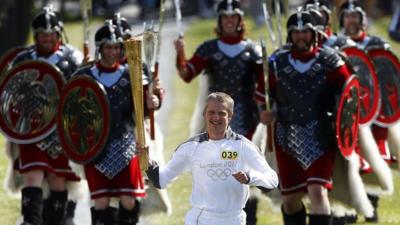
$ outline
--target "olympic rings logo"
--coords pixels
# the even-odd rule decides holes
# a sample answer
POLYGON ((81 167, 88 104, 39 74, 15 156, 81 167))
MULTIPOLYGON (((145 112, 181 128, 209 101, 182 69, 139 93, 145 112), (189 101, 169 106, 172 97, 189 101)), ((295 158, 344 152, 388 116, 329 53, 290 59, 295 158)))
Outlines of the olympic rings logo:
POLYGON ((207 170, 207 174, 211 179, 215 181, 220 180, 225 180, 232 175, 232 173, 231 169, 227 168, 223 169, 209 169, 207 170))

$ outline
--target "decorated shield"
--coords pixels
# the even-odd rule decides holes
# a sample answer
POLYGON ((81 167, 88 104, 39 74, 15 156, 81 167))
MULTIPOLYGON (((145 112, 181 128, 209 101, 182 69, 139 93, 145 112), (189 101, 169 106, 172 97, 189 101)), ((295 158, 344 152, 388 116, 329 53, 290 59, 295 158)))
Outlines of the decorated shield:
POLYGON ((58 110, 57 121, 57 131, 59 135, 61 144, 68 158, 73 161, 80 164, 86 164, 92 162, 103 150, 109 134, 110 124, 110 108, 106 92, 103 86, 92 78, 87 75, 77 75, 70 80, 63 89, 58 110))
POLYGON ((368 125, 375 120, 376 117, 378 116, 380 103, 380 92, 378 83, 378 79, 372 62, 368 55, 362 50, 357 47, 346 47, 341 50, 346 54, 346 55, 351 67, 354 71, 353 72, 358 76, 360 85, 360 119, 359 121, 360 125, 368 125))
POLYGON ((380 87, 381 97, 381 105, 380 109, 379 114, 376 120, 376 123, 382 126, 387 127, 392 125, 396 123, 400 118, 400 65, 399 60, 390 50, 382 49, 371 49, 368 53, 372 60, 374 64, 378 79, 380 87))
POLYGON ((17 47, 10 50, 3 54, 1 58, 0 59, 0 81, 1 79, 8 68, 10 64, 18 54, 19 53, 26 49, 25 47, 17 47))
POLYGON ((360 100, 359 101, 360 86, 359 81, 357 76, 353 75, 349 79, 345 84, 340 95, 340 97, 337 103, 336 119, 335 124, 336 136, 339 150, 344 157, 348 157, 354 149, 357 143, 357 139, 359 122, 360 100))
POLYGON ((0 83, 0 131, 12 142, 20 144, 27 144, 36 142, 46 137, 55 130, 56 122, 56 113, 61 91, 65 83, 64 77, 58 69, 54 66, 45 62, 34 60, 30 60, 19 64, 13 68, 7 71, 0 83))

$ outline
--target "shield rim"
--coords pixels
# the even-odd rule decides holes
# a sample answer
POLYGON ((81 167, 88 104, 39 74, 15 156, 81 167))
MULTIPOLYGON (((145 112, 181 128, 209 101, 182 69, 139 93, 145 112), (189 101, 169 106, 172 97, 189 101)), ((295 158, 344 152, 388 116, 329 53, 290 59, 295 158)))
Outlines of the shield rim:
POLYGON ((28 49, 29 49, 29 47, 21 46, 17 46, 5 52, 0 58, 0 80, 7 71, 8 70, 5 70, 7 65, 13 61, 18 54, 28 49))
MULTIPOLYGON (((376 84, 373 88, 377 96, 377 100, 373 103, 373 107, 375 107, 375 112, 370 112, 366 117, 362 118, 360 113, 359 122, 360 126, 368 126, 372 124, 376 119, 379 115, 379 110, 381 106, 381 97, 379 83, 377 74, 372 60, 368 54, 363 50, 356 46, 345 46, 340 50, 346 54, 346 57, 348 57, 349 53, 356 53, 352 55, 354 55, 359 56, 367 65, 371 72, 372 78, 374 80, 374 84, 376 84)), ((358 76, 355 72, 354 74, 358 76)), ((350 63, 349 64, 352 66, 350 63)))
MULTIPOLYGON (((14 132, 10 130, 3 120, 2 116, 0 116, 0 132, 10 141, 17 144, 31 144, 42 140, 51 134, 56 128, 56 114, 45 128, 41 129, 41 132, 35 132, 35 135, 31 135, 32 137, 25 135, 19 135, 14 132)), ((44 61, 36 60, 27 60, 18 64, 14 67, 7 71, 4 77, 0 83, 0 93, 3 89, 8 80, 17 73, 25 69, 33 68, 29 65, 45 66, 49 70, 53 70, 53 74, 58 74, 58 80, 55 79, 56 83, 59 84, 58 87, 62 87, 58 90, 61 95, 63 85, 65 85, 66 81, 60 69, 55 66, 44 61)))
POLYGON ((78 75, 74 75, 64 87, 60 100, 57 117, 57 131, 60 141, 62 147, 67 158, 71 160, 76 163, 85 165, 92 162, 102 153, 107 142, 110 130, 111 122, 111 114, 110 106, 106 91, 103 85, 90 76, 85 74, 80 74, 78 75), (79 86, 85 84, 89 84, 94 86, 94 83, 98 89, 92 89, 99 93, 105 98, 103 102, 99 101, 102 109, 103 109, 105 117, 105 122, 103 127, 103 131, 99 139, 100 141, 94 145, 93 150, 88 152, 94 152, 94 154, 79 154, 74 151, 75 147, 69 145, 65 138, 64 131, 62 124, 62 120, 61 113, 65 105, 65 100, 67 95, 66 92, 71 88, 79 86))
MULTIPOLYGON (((400 62, 396 55, 390 49, 380 48, 372 48, 367 52, 371 59, 372 59, 377 56, 388 56, 387 58, 394 64, 396 68, 400 71, 400 62)), ((395 114, 398 116, 392 116, 397 119, 393 120, 384 120, 380 118, 379 113, 374 123, 380 126, 388 128, 389 127, 397 123, 400 119, 400 110, 395 114)))
MULTIPOLYGON (((342 95, 340 98, 339 104, 337 106, 336 116, 335 123, 336 124, 335 129, 335 134, 338 148, 342 156, 346 158, 350 156, 354 150, 357 144, 358 140, 358 130, 357 128, 356 130, 354 136, 355 137, 353 142, 349 148, 345 148, 340 140, 341 140, 340 135, 340 129, 338 125, 339 123, 340 125, 341 117, 341 112, 338 110, 343 108, 344 99, 345 100, 347 99, 342 95)), ((355 75, 351 75, 343 86, 342 91, 341 93, 345 93, 349 88, 353 86, 352 83, 359 87, 357 89, 358 97, 360 94, 360 86, 358 77, 355 75)), ((357 98, 358 103, 356 125, 358 129, 359 124, 360 114, 360 100, 361 99, 357 98)))

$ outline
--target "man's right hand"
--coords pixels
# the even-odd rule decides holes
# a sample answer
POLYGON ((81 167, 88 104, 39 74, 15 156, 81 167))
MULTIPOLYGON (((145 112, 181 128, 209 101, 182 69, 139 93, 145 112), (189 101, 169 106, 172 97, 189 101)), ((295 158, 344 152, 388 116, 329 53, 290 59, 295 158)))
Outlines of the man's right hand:
POLYGON ((260 112, 260 121, 261 121, 267 125, 272 125, 274 122, 276 118, 276 113, 272 111, 264 111, 260 112))
POLYGON ((184 52, 185 42, 184 44, 184 39, 180 37, 179 39, 178 37, 178 39, 174 41, 175 49, 178 54, 180 54, 184 52))

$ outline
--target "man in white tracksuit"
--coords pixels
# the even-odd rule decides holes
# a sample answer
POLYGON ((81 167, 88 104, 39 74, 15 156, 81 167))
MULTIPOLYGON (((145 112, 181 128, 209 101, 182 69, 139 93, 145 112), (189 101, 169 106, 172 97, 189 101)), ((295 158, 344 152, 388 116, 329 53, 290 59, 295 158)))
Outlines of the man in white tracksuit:
POLYGON ((191 172, 193 182, 191 200, 192 209, 186 214, 185 225, 246 225, 246 215, 243 210, 249 195, 249 185, 254 185, 261 189, 268 191, 278 186, 278 178, 276 173, 272 170, 263 157, 256 146, 243 136, 235 133, 229 127, 229 123, 232 117, 234 103, 231 97, 224 93, 216 92, 210 94, 206 100, 206 105, 203 113, 206 124, 206 132, 192 138, 179 146, 166 166, 160 168, 155 161, 151 161, 147 174, 155 187, 164 188, 179 175, 184 172, 191 172))

